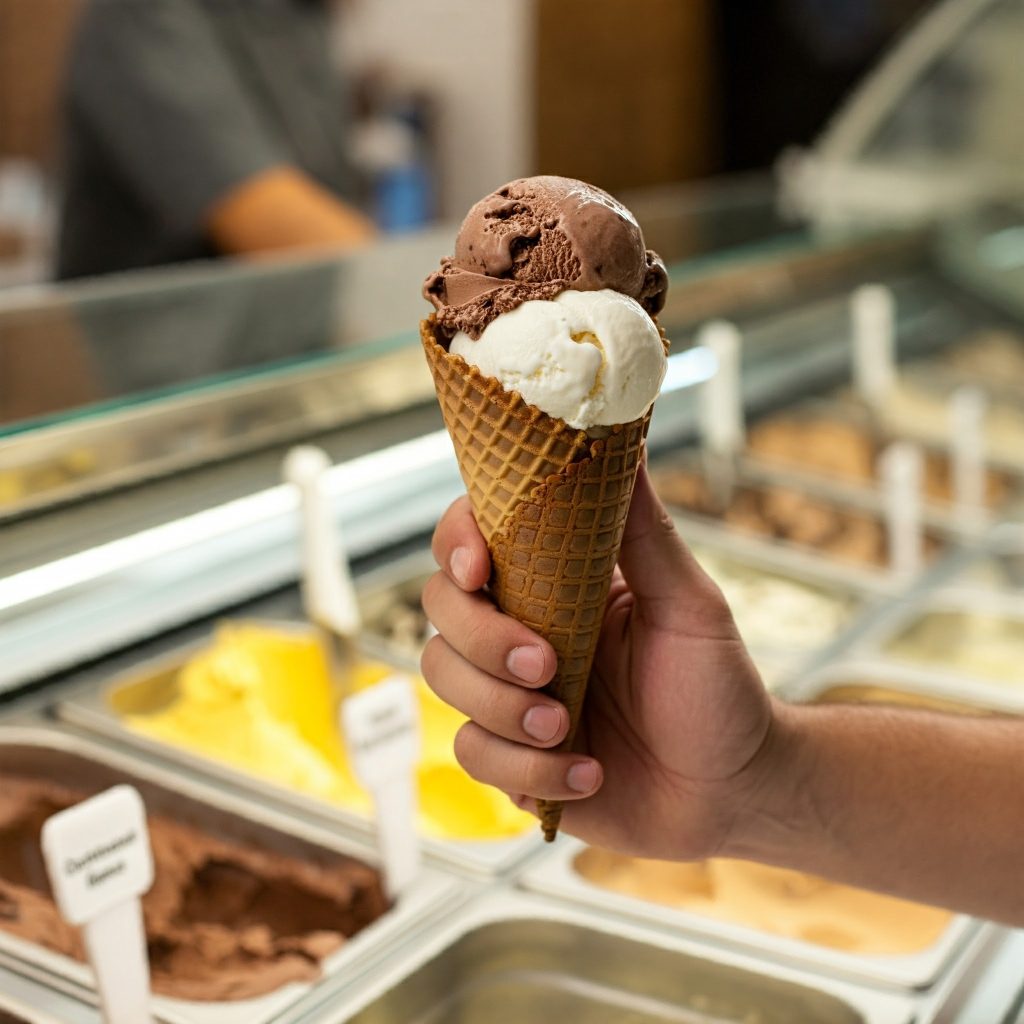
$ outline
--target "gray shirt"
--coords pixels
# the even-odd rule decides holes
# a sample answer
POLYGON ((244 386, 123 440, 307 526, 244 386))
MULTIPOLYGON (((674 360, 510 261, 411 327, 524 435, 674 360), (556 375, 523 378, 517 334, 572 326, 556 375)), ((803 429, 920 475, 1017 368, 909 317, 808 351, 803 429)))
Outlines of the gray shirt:
POLYGON ((345 95, 329 54, 327 5, 319 0, 90 0, 82 17, 70 55, 66 92, 64 154, 65 178, 56 276, 68 278, 213 256, 200 224, 211 207, 241 182, 277 164, 295 165, 341 197, 351 196, 352 178, 344 147, 346 118, 345 95))

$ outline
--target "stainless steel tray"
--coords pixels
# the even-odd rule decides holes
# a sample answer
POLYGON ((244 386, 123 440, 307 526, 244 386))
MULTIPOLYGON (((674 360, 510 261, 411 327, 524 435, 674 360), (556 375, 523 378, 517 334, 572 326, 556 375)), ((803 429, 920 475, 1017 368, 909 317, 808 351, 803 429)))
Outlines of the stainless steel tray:
POLYGON ((302 1024, 452 1024, 521 1024, 524 1020, 544 1024, 621 1024, 735 1024, 813 1021, 822 1024, 911 1024, 914 1004, 905 994, 872 990, 837 979, 811 975, 789 965, 771 965, 738 951, 704 945, 682 935, 659 931, 521 893, 498 891, 487 894, 387 964, 385 968, 348 991, 332 984, 311 995, 302 1024))
POLYGON ((951 570, 945 586, 963 593, 996 590, 1024 592, 1024 526, 1018 523, 1005 523, 987 533, 983 545, 968 550, 951 570))
POLYGON ((582 842, 568 838, 522 873, 521 884, 528 889, 613 913, 621 914, 659 926, 690 933, 753 951, 777 961, 793 963, 867 983, 889 985, 908 990, 925 988, 936 980, 982 927, 977 921, 957 915, 935 945, 919 954, 884 956, 869 956, 830 949, 799 940, 765 933, 752 928, 641 900, 607 890, 589 882, 574 869, 575 857, 586 848, 582 842))
POLYGON ((838 699, 865 699, 866 703, 875 703, 869 692, 860 698, 851 693, 833 695, 832 691, 862 688, 892 691, 906 697, 908 706, 928 707, 933 710, 968 713, 1024 714, 1024 692, 1016 695, 1004 689, 980 686, 974 681, 892 661, 876 656, 852 655, 779 687, 778 696, 793 702, 812 702, 838 699))
MULTIPOLYGON (((138 733, 124 725, 116 708, 142 713, 162 707, 174 697, 178 672, 186 660, 209 641, 202 641, 174 653, 139 665, 92 691, 78 694, 58 705, 57 714, 63 720, 159 760, 184 766, 198 775, 242 791, 263 804, 274 806, 283 814, 307 818, 372 843, 375 829, 370 818, 313 796, 303 794, 266 779, 262 779, 234 767, 138 733)), ((423 837, 422 848, 428 861, 453 867, 477 877, 490 877, 515 867, 543 846, 539 828, 530 828, 520 836, 490 841, 460 841, 423 837)))
POLYGON ((900 654, 897 646, 901 639, 918 624, 932 616, 940 616, 949 620, 950 636, 955 636, 957 620, 981 616, 1007 620, 1019 626, 1024 637, 1024 593, 981 589, 958 590, 948 586, 929 594, 925 593, 917 599, 898 603, 888 615, 873 622, 850 646, 850 655, 875 657, 906 668, 944 688, 969 691, 973 700, 984 705, 1016 713, 1024 712, 1024 640, 1021 645, 1021 680, 1019 686, 988 679, 982 674, 936 660, 935 664, 918 661, 900 654))
MULTIPOLYGON (((255 803, 111 750, 56 727, 8 724, 0 726, 0 773, 18 771, 96 792, 119 782, 137 786, 149 810, 180 818, 214 835, 302 857, 355 856, 372 863, 376 857, 369 847, 337 834, 300 823, 255 803)), ((412 934, 443 906, 448 909, 464 900, 464 887, 437 873, 426 869, 390 912, 360 932, 322 963, 323 978, 335 978, 346 984, 374 965, 395 942, 412 934)), ((263 997, 239 1002, 202 1003, 157 996, 153 1001, 155 1017, 166 1024, 259 1024, 291 1020, 289 1007, 311 989, 310 984, 291 984, 263 997)), ((92 974, 86 965, 0 931, 0 952, 37 969, 50 983, 88 1001, 93 990, 92 974)))
POLYGON ((102 1024, 99 1011, 64 994, 48 988, 4 966, 0 966, 0 1024, 102 1024))

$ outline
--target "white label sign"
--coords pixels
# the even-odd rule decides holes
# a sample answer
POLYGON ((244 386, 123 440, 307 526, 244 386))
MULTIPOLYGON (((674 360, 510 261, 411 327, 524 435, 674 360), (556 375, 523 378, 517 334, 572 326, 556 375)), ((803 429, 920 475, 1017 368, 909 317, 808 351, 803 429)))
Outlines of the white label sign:
POLYGON ((343 723, 349 754, 356 776, 363 785, 371 789, 380 781, 396 774, 409 772, 419 756, 420 742, 417 704, 410 679, 395 675, 346 699, 342 705, 343 723))
POLYGON ((853 367, 854 387, 864 401, 871 406, 877 406, 887 398, 896 382, 896 314, 893 293, 885 285, 864 285, 855 290, 850 301, 853 325, 853 367))
POLYGON ((118 904, 140 896, 151 887, 153 879, 153 865, 144 806, 138 792, 130 786, 120 785, 55 815, 45 822, 42 832, 42 845, 55 898, 62 915, 72 924, 80 925, 118 904))
POLYGON ((377 823, 378 839, 387 888, 391 895, 398 895, 417 875, 419 868, 419 844, 416 829, 417 806, 414 770, 420 754, 419 709, 411 680, 395 676, 348 698, 341 705, 342 723, 351 762, 357 778, 373 794, 377 823))

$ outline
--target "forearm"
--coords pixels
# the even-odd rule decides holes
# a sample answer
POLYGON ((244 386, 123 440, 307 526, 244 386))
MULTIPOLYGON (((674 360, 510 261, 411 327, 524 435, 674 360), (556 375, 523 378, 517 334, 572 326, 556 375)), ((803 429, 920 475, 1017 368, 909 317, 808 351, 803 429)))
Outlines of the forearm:
POLYGON ((300 247, 348 247, 365 244, 372 239, 375 232, 372 222, 357 210, 345 204, 297 169, 282 166, 271 169, 241 184, 215 204, 206 217, 205 226, 208 235, 217 248, 226 253, 249 253, 300 247))
POLYGON ((723 853, 816 873, 837 880, 1024 926, 1024 866, 1024 721, 957 717, 919 712, 844 706, 793 707, 779 704, 775 727, 759 758, 758 780, 723 853))

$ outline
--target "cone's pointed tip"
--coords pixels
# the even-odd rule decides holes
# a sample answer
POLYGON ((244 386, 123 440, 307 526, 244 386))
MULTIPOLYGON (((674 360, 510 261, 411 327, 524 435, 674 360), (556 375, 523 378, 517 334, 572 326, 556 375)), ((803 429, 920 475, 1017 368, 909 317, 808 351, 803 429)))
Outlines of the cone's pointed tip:
POLYGON ((544 841, 548 843, 553 843, 557 837, 558 831, 557 826, 550 826, 544 825, 542 828, 544 841))

